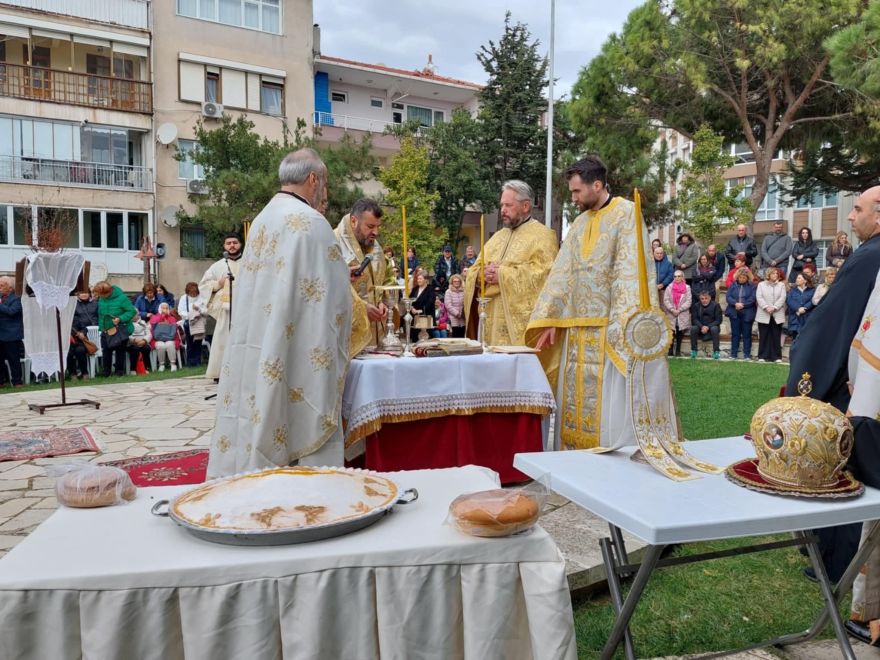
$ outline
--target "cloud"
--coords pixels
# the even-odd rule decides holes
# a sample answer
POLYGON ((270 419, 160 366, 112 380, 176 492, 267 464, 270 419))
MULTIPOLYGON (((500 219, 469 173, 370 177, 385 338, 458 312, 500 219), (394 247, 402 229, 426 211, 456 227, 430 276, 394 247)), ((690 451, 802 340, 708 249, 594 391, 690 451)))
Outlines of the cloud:
MULTIPOLYGON (((399 0, 393 3, 370 0, 355 2, 329 2, 325 0, 314 5, 314 20, 322 26, 321 48, 324 54, 407 69, 422 69, 430 52, 439 74, 480 83, 485 82, 486 74, 475 57, 479 49, 491 40, 497 42, 502 34, 505 12, 510 10, 512 21, 527 24, 533 38, 540 40, 540 50, 546 54, 549 47, 549 0, 484 0, 479 2, 458 0, 437 4, 425 3, 418 0, 399 0)), ((554 76, 557 80, 555 97, 568 94, 580 71, 599 51, 609 33, 620 31, 627 16, 643 0, 620 0, 603 8, 600 15, 595 9, 585 10, 582 4, 556 2, 556 20, 554 76)))

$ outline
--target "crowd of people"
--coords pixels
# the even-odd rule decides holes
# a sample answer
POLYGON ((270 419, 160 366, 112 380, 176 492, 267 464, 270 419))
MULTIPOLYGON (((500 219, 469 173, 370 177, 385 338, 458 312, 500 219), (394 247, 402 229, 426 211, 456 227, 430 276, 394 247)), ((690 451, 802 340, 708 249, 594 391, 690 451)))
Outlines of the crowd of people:
MULTIPOLYGON (((88 290, 77 293, 70 333, 65 376, 69 379, 86 379, 90 377, 89 357, 97 354, 101 356, 100 368, 94 374, 104 376, 151 372, 155 365, 158 371, 176 371, 182 366, 194 367, 202 364, 202 345, 207 329, 206 303, 200 294, 197 282, 188 282, 184 295, 178 300, 163 285, 145 284, 139 294, 132 299, 119 287, 102 280, 88 290)), ((0 387, 22 387, 24 383, 24 325, 21 299, 15 292, 15 280, 9 276, 0 278, 0 364, 9 365, 0 371, 0 387)), ((31 374, 35 381, 47 380, 53 374, 31 374)))
POLYGON ((783 222, 775 222, 773 232, 764 238, 760 249, 744 225, 739 225, 722 254, 713 243, 702 252, 690 234, 682 233, 669 253, 658 238, 652 244, 659 302, 667 314, 674 333, 669 356, 681 357, 683 338, 690 336, 690 357, 698 357, 700 341, 711 341, 713 359, 721 359, 720 341, 724 316, 729 322, 730 358, 782 362, 782 348, 788 339, 794 342, 834 282, 837 271, 853 253, 846 232, 840 232, 825 253, 825 268, 820 272, 816 265, 820 249, 808 227, 801 228, 795 241, 785 232, 783 222), (758 348, 753 357, 752 342, 755 323, 757 324, 758 348))

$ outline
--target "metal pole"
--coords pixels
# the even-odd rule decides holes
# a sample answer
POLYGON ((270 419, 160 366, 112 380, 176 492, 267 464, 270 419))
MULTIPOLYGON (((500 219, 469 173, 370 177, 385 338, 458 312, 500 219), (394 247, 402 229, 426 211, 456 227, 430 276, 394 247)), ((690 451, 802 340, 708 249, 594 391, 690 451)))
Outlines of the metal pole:
POLYGON ((546 227, 552 227, 552 185, 553 163, 553 137, 554 115, 554 51, 555 29, 555 0, 550 0, 550 34, 549 57, 548 106, 546 171, 545 208, 545 223, 546 227))

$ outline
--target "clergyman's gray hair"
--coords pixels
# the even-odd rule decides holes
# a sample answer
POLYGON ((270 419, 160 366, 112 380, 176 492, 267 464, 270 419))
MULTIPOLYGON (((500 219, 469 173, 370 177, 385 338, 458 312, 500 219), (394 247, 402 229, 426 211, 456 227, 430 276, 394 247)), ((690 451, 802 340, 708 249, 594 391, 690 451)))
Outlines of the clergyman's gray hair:
POLYGON ((534 205, 534 193, 530 185, 521 180, 508 180, 502 184, 502 192, 506 190, 512 190, 516 195, 516 199, 520 202, 527 201, 532 205, 534 205))
POLYGON ((327 169, 316 150, 308 148, 303 148, 288 154, 282 161, 279 167, 279 180, 281 185, 300 184, 304 182, 313 171, 321 181, 325 181, 327 169))

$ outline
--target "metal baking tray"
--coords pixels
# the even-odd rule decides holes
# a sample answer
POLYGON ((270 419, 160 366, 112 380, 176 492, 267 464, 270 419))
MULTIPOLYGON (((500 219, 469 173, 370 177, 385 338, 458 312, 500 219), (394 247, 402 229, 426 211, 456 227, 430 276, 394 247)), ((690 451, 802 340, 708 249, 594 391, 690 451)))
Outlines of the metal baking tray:
MULTIPOLYGON (((376 508, 360 516, 339 521, 286 529, 246 530, 224 529, 215 529, 195 524, 178 516, 175 512, 175 503, 191 491, 182 492, 172 500, 159 500, 150 508, 153 515, 169 518, 198 538, 215 543, 244 546, 266 546, 295 544, 322 540, 351 533, 367 527, 377 522, 392 511, 394 506, 410 504, 418 499, 419 495, 415 488, 402 490, 398 487, 399 498, 384 506, 376 508)), ((371 471, 352 469, 343 469, 347 472, 360 472, 370 475, 371 471)), ((224 480, 219 479, 199 486, 201 487, 224 480)), ((383 480, 394 481, 382 475, 383 480)), ((228 480, 242 475, 223 478, 228 480)))

